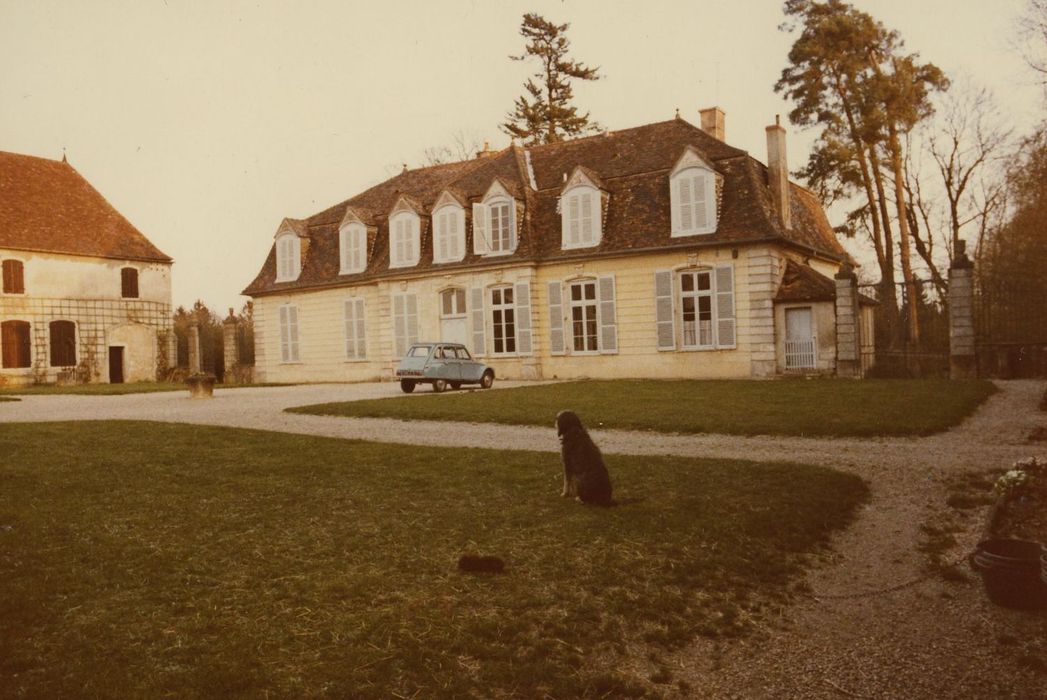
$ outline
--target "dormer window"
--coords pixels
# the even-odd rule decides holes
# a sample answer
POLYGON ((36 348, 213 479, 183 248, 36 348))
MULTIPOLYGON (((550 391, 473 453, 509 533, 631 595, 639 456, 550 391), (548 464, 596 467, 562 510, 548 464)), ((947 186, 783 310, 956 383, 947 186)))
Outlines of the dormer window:
POLYGON ((516 215, 516 201, 497 179, 488 190, 482 201, 473 205, 474 253, 481 255, 503 255, 513 253, 517 248, 516 215))
POLYGON ((674 173, 671 179, 672 236, 682 236, 712 233, 716 228, 715 173, 707 167, 699 166, 685 168, 674 173))
POLYGON ((367 238, 366 228, 363 224, 355 222, 346 224, 340 229, 339 237, 340 255, 340 274, 349 274, 361 272, 365 269, 367 260, 366 254, 367 238))
POLYGON ((418 216, 413 213, 404 211, 394 215, 389 221, 390 235, 390 267, 404 267, 416 265, 419 261, 420 255, 420 221, 418 216))
POLYGON ((600 205, 601 197, 599 190, 589 186, 578 186, 569 190, 561 199, 562 248, 580 248, 596 246, 600 241, 602 232, 601 209, 600 205))
POLYGON ((434 236, 433 261, 437 263, 455 262, 463 259, 465 250, 465 237, 464 214, 462 207, 452 204, 448 204, 438 208, 433 214, 434 236))
POLYGON ((276 243, 276 251, 277 273, 276 282, 294 281, 298 278, 301 268, 301 249, 299 237, 293 233, 289 232, 278 236, 276 243))

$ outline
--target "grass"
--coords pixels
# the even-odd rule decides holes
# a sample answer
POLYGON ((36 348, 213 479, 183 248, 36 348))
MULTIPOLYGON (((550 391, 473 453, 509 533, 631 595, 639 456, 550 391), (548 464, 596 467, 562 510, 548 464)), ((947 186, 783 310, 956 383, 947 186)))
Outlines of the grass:
MULTIPOLYGON (((120 395, 177 391, 187 391, 186 384, 179 382, 158 382, 142 381, 115 384, 103 383, 61 385, 49 384, 0 388, 0 400, 4 400, 2 395, 57 395, 61 394, 82 395, 120 395)), ((275 386, 290 386, 290 384, 272 383, 247 384, 246 385, 228 384, 215 384, 216 389, 227 389, 275 386)))
POLYGON ((614 457, 608 460, 620 505, 603 510, 559 498, 560 466, 556 454, 470 449, 423 448, 230 429, 133 422, 0 424, 0 621, 0 696, 251 697, 617 697, 662 692, 651 678, 624 673, 618 662, 644 650, 677 648, 700 635, 728 638, 745 633, 763 614, 797 594, 804 566, 834 531, 845 526, 868 493, 861 479, 820 467, 660 457, 614 457), (457 573, 456 560, 465 551, 503 557, 507 574, 480 576, 457 573))
POLYGON ((288 410, 311 414, 489 422, 515 424, 551 425, 558 410, 569 408, 580 414, 590 428, 649 430, 662 432, 833 436, 902 436, 931 434, 953 427, 973 412, 996 389, 989 381, 910 380, 714 381, 671 381, 631 380, 559 383, 488 392, 477 391, 303 406, 288 410))

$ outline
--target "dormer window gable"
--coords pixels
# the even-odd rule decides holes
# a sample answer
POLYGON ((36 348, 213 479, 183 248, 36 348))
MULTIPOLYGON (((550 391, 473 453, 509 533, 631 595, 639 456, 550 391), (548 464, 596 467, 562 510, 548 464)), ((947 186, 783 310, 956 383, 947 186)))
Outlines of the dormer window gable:
POLYGON ((367 227, 360 218, 346 216, 339 227, 339 247, 340 267, 339 274, 350 274, 362 272, 367 266, 367 244, 368 240, 367 227))
POLYGON ((275 237, 276 261, 276 282, 288 282, 297 280, 301 272, 302 262, 302 234, 286 219, 281 225, 275 237))
POLYGON ((458 262, 464 259, 465 251, 465 209, 460 199, 449 192, 445 191, 438 198, 432 209, 433 241, 433 263, 439 263, 458 262))
POLYGON ((518 242, 518 223, 517 201, 505 186, 496 178, 479 202, 473 204, 473 241, 475 254, 487 256, 507 255, 515 252, 518 242))
POLYGON ((421 218, 417 210, 405 198, 401 197, 391 212, 389 219, 389 239, 390 261, 389 266, 393 268, 408 267, 417 265, 420 259, 421 218))
POLYGON ((706 234, 715 232, 718 218, 716 193, 718 176, 713 166, 690 146, 678 160, 670 174, 671 232, 672 237, 706 234))
POLYGON ((560 198, 559 204, 561 216, 562 248, 567 249, 598 246, 602 239, 603 203, 606 194, 598 187, 597 183, 580 168, 576 168, 571 177, 567 179, 560 198))

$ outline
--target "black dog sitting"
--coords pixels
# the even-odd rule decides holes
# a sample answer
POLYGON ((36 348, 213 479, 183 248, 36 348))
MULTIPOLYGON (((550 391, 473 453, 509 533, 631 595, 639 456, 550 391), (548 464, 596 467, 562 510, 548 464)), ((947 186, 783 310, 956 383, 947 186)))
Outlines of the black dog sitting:
POLYGON ((558 435, 561 441, 561 453, 564 469, 564 486, 561 496, 566 497, 575 497, 583 503, 602 505, 612 505, 612 488, 608 472, 599 449, 593 442, 578 416, 573 411, 565 410, 557 414, 556 421, 558 435))

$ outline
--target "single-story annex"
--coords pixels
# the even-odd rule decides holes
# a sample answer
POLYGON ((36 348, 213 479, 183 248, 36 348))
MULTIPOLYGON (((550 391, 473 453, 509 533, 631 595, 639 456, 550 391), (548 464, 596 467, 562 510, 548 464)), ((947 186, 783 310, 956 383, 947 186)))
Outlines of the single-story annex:
POLYGON ((724 112, 714 108, 701 111, 701 129, 681 118, 552 144, 480 152, 475 159, 409 170, 306 219, 285 219, 278 228, 267 261, 243 293, 254 298, 256 370, 259 380, 292 382, 391 379, 398 359, 417 339, 463 342, 503 378, 767 378, 794 372, 859 376, 872 344, 872 301, 858 294, 850 259, 839 244, 814 193, 788 181, 783 127, 767 127, 768 166, 724 142, 724 112))

